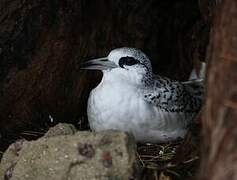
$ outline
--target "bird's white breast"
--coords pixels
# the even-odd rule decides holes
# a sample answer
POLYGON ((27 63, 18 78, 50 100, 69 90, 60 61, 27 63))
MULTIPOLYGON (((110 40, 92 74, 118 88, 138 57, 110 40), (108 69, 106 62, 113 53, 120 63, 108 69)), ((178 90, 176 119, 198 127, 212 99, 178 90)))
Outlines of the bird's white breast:
POLYGON ((125 82, 114 81, 108 82, 103 80, 90 94, 88 102, 88 118, 90 126, 92 130, 99 131, 109 129, 116 129, 124 131, 131 132, 135 137, 137 141, 144 142, 162 142, 176 139, 185 135, 186 131, 185 114, 167 112, 151 104, 144 100, 142 90, 135 86, 122 84, 125 82))

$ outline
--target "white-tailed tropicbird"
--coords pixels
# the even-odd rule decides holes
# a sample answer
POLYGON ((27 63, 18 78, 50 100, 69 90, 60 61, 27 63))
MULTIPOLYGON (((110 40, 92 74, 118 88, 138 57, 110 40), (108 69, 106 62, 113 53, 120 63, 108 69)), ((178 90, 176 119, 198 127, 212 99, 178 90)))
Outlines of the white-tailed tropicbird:
POLYGON ((175 140, 180 137, 183 138, 188 130, 188 125, 201 108, 203 92, 202 83, 200 80, 194 81, 181 82, 164 77, 152 75, 152 67, 149 58, 139 49, 123 47, 111 51, 107 57, 87 61, 84 69, 91 69, 102 70, 103 77, 99 85, 91 91, 88 101, 88 106, 87 111, 89 123, 92 130, 99 131, 110 129, 122 130, 133 134, 138 142, 149 142, 153 143, 170 141, 175 140))

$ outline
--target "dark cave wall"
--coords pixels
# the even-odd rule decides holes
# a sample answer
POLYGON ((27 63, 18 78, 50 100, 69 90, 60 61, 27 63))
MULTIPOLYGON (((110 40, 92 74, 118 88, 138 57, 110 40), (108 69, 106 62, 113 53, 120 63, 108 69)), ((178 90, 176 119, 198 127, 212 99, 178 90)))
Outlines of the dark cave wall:
POLYGON ((94 57, 106 56, 113 47, 130 46, 140 48, 151 58, 155 73, 182 80, 187 78, 193 63, 198 59, 205 60, 205 49, 209 30, 208 25, 202 17, 199 10, 198 0, 162 1, 153 0, 149 1, 137 0, 90 1, 86 0, 56 0, 48 1, 38 0, 34 1, 24 0, 1 0, 0 5, 0 120, 1 143, 5 142, 10 136, 27 128, 42 127, 47 120, 49 115, 53 116, 57 121, 71 122, 76 123, 80 117, 86 114, 86 102, 89 92, 99 81, 101 73, 81 71, 79 67, 81 62, 94 57))
POLYGON ((224 179, 233 180, 237 179, 237 163, 236 159, 237 151, 237 127, 236 129, 237 121, 237 83, 236 85, 237 77, 237 5, 237 1, 233 0, 225 0, 219 5, 214 13, 214 24, 211 32, 210 45, 208 52, 208 63, 206 85, 206 97, 203 116, 202 118, 203 130, 203 134, 201 150, 201 164, 198 179, 203 180, 222 180, 224 179))

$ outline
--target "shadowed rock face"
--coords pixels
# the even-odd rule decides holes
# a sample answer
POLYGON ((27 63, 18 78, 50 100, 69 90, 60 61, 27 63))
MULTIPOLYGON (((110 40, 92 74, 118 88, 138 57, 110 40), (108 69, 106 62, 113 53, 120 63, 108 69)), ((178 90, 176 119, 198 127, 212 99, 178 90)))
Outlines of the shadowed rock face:
POLYGON ((203 144, 201 147, 202 156, 198 179, 207 180, 220 180, 224 179, 233 180, 237 179, 237 163, 236 159, 237 151, 237 133, 236 129, 237 111, 237 65, 236 61, 237 57, 237 1, 227 0, 225 1, 221 1, 214 14, 213 27, 210 40, 210 44, 208 52, 208 75, 206 81, 206 98, 202 120, 203 132, 203 144))
POLYGON ((140 48, 151 58, 155 73, 159 73, 177 79, 186 79, 191 69, 193 58, 203 57, 203 44, 198 41, 209 34, 200 16, 197 1, 186 0, 174 2, 159 2, 155 0, 147 2, 140 0, 132 0, 124 1, 120 0, 91 2, 86 0, 56 0, 48 1, 38 0, 34 1, 8 0, 1 0, 0 5, 0 121, 1 144, 9 144, 9 139, 17 133, 24 129, 41 128, 45 127, 50 115, 57 121, 64 121, 76 123, 80 117, 85 116, 86 110, 86 103, 89 92, 93 86, 99 82, 100 74, 78 70, 80 63, 90 58, 104 56, 113 48, 124 46, 130 46, 140 48))

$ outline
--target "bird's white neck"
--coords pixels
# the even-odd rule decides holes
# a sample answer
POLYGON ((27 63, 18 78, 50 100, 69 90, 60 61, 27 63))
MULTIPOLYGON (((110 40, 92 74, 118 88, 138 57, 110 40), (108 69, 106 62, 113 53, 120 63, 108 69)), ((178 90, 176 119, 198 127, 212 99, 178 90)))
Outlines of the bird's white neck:
POLYGON ((124 73, 121 71, 117 69, 113 69, 111 70, 107 70, 103 71, 103 75, 102 82, 125 84, 127 85, 128 84, 133 85, 137 87, 141 86, 142 87, 152 85, 154 80, 153 79, 152 74, 147 73, 147 74, 143 75, 145 74, 139 73, 135 74, 134 72, 130 72, 124 73))

